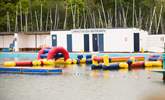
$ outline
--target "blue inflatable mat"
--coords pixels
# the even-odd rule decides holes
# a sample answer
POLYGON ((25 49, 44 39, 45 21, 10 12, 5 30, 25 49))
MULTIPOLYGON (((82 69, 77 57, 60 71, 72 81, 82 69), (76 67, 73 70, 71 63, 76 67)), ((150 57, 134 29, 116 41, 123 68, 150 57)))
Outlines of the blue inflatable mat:
POLYGON ((24 67, 7 67, 9 68, 5 67, 0 67, 0 72, 7 73, 22 73, 37 74, 58 74, 62 73, 62 69, 58 68, 38 68, 24 67))

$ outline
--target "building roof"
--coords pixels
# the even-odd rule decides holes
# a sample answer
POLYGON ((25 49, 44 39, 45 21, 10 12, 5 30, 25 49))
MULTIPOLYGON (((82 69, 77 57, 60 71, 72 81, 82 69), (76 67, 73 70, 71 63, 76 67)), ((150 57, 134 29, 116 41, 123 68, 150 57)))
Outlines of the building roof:
POLYGON ((28 35, 50 35, 50 31, 46 32, 22 32, 23 34, 28 35))
MULTIPOLYGON (((19 34, 32 35, 50 35, 50 32, 19 32, 17 33, 19 34)), ((6 35, 4 36, 9 35, 15 35, 13 34, 18 32, 16 32, 0 32, 1 37, 3 34, 3 36, 6 35)))
POLYGON ((4 35, 2 36, 7 35, 14 35, 14 32, 0 32, 0 36, 1 36, 4 35))

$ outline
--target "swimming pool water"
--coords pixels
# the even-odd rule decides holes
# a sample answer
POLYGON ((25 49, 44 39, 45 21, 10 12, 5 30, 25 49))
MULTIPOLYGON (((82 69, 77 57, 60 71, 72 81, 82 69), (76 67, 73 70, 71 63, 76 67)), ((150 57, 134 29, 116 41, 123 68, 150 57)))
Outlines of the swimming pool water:
MULTIPOLYGON (((71 58, 75 59, 75 57, 76 59, 78 54, 83 54, 84 56, 84 57, 89 54, 100 56, 107 55, 111 57, 122 57, 137 56, 144 56, 145 58, 146 59, 147 59, 149 55, 153 55, 154 54, 159 55, 163 55, 160 53, 69 53, 70 57, 71 58)), ((1 51, 0 56, 0 58, 30 58, 34 59, 37 58, 37 53, 2 53, 1 51)))
MULTIPOLYGON (((15 74, 0 74, 0 100, 76 100, 74 99, 81 100, 151 100, 151 98, 154 100, 160 100, 156 98, 158 97, 165 98, 164 94, 165 92, 165 86, 162 81, 162 75, 158 73, 153 73, 147 70, 151 69, 137 69, 130 71, 126 70, 110 71, 95 71, 90 69, 90 66, 86 65, 70 65, 66 66, 63 66, 63 75, 37 75, 15 74)), ((0 62, 12 60, 20 61, 21 60, 31 60, 35 59, 36 54, 24 55, 13 57, 9 56, 4 56, 0 58, 0 62)), ((120 54, 123 56, 128 56, 128 54, 120 54)), ((113 56, 120 56, 117 54, 113 54, 113 56)), ((77 57, 73 53, 73 57, 77 57)))

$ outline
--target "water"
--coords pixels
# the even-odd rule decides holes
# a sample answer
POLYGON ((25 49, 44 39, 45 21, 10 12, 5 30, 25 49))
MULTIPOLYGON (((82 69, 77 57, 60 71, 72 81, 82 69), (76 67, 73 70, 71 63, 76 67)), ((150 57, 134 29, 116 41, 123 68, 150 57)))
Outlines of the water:
MULTIPOLYGON (((160 54, 156 53, 92 53, 94 55, 102 56, 106 54, 107 55, 111 57, 122 57, 137 56, 144 56, 145 58, 146 59, 147 59, 149 55, 154 55, 152 54, 161 55, 161 52, 160 54)), ((0 58, 32 58, 33 59, 37 58, 37 53, 21 53, 17 52, 19 53, 0 53, 0 58)), ((70 53, 69 56, 70 54, 70 58, 75 58, 73 59, 77 58, 77 55, 79 54, 83 54, 84 56, 84 58, 87 54, 91 54, 91 53, 70 53)))
MULTIPOLYGON (((154 100, 165 100, 164 91, 165 93, 165 85, 162 81, 162 75, 158 73, 153 73, 149 71, 141 69, 137 70, 129 71, 125 70, 113 71, 92 71, 90 70, 90 66, 84 65, 72 65, 68 66, 65 66, 64 71, 62 75, 36 75, 14 74, 0 74, 0 100, 67 100, 77 100, 108 100, 106 99, 113 100, 151 100, 151 98, 154 100)), ((5 58, 1 59, 0 58, 0 62, 11 60, 14 60, 13 58, 5 58)), ((29 60, 31 59, 23 58, 25 59, 16 58, 15 60, 29 60)))

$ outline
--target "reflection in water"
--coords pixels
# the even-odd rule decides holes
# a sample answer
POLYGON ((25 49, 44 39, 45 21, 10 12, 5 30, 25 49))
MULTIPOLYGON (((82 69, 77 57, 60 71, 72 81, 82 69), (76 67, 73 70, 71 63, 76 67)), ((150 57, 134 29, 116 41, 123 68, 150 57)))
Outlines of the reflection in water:
POLYGON ((107 79, 110 78, 110 71, 103 71, 103 78, 107 79))
POLYGON ((147 67, 144 69, 148 71, 157 70, 161 70, 163 68, 161 67, 147 67))
MULTIPOLYGON (((136 79, 140 80, 138 79, 143 78, 150 80, 151 78, 156 79, 154 78, 158 79, 162 78, 159 76, 162 74, 156 73, 153 74, 160 74, 156 76, 152 74, 154 73, 150 71, 154 70, 156 69, 154 68, 147 68, 147 70, 146 68, 144 72, 144 69, 133 69, 130 71, 127 69, 121 69, 117 71, 116 69, 116 71, 112 71, 106 70, 107 71, 99 70, 93 70, 89 71, 90 74, 89 75, 90 77, 97 78, 103 78, 107 79, 112 78, 126 79, 124 78, 129 79, 136 79), (144 75, 142 77, 142 74, 146 74, 144 75)), ((163 69, 161 68, 156 67, 158 68, 156 68, 157 70, 159 69, 163 69)))

